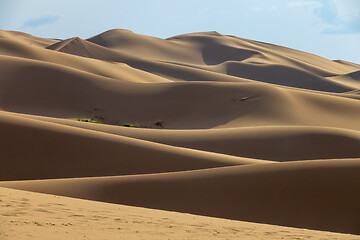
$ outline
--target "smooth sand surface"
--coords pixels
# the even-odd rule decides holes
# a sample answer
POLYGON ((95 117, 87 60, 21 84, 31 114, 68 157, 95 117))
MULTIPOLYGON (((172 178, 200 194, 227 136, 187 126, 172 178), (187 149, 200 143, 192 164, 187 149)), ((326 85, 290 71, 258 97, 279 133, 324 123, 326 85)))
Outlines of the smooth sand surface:
POLYGON ((324 230, 331 230, 341 232, 349 232, 359 234, 358 224, 360 207, 360 192, 356 190, 360 184, 360 159, 340 160, 318 160, 271 164, 260 164, 218 168, 184 172, 111 177, 24 181, 0 183, 0 186, 26 190, 107 202, 183 212, 232 219, 324 230))
POLYGON ((137 34, 128 30, 114 29, 86 39, 76 37, 60 40, 41 38, 22 33, 0 30, 0 129, 1 133, 0 170, 0 186, 28 191, 19 191, 2 188, 0 199, 6 208, 1 208, 4 223, 0 233, 10 239, 48 239, 49 233, 55 239, 92 237, 96 239, 112 239, 119 235, 131 239, 307 239, 355 239, 360 233, 360 88, 360 65, 341 60, 332 61, 315 55, 288 48, 213 32, 190 33, 163 39, 137 34), (100 209, 97 217, 77 220, 77 216, 90 216, 95 207, 100 209), (172 219, 174 228, 168 226, 161 218, 172 219), (180 213, 163 212, 155 209, 175 211, 180 213), (114 220, 117 214, 121 215, 119 223, 114 220), (49 193, 57 196, 37 194, 33 192, 49 193), (127 207, 120 204, 147 208, 127 207), (64 205, 54 205, 54 200, 64 205), (214 228, 199 222, 207 222, 214 228), (344 235, 329 232, 349 233, 344 235))
POLYGON ((114 239, 241 239, 249 240, 256 239, 310 239, 345 240, 360 239, 360 236, 287 227, 238 221, 165 211, 98 202, 16 190, 4 188, 0 188, 0 236, 2 240, 43 239, 97 239, 101 240, 114 239))

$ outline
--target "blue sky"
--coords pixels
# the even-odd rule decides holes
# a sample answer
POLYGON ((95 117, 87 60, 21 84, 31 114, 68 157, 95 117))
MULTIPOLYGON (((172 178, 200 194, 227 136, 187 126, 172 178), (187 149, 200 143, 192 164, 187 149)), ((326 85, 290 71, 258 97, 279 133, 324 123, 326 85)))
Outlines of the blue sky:
POLYGON ((215 30, 222 34, 226 34, 281 45, 316 54, 331 59, 342 59, 360 64, 360 0, 221 0, 126 0, 61 0, 0 0, 0 29, 26 32, 36 36, 63 39, 76 36, 87 38, 107 30, 115 28, 129 29, 137 33, 163 38, 185 33, 215 30))

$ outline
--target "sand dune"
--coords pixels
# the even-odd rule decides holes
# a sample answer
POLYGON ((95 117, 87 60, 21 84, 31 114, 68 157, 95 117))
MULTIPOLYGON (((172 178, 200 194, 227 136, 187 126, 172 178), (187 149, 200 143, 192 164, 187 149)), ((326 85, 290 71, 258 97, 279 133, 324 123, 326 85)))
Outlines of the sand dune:
MULTIPOLYGON (((0 186, 98 201, 182 212, 222 218, 344 233, 360 234, 359 204, 360 168, 360 65, 340 60, 333 61, 315 55, 284 47, 212 32, 191 33, 163 39, 142 35, 126 30, 114 29, 86 39, 75 37, 63 40, 40 38, 23 33, 0 30, 0 111, 1 149, 0 186)), ((264 235, 260 227, 255 230, 261 238, 275 239, 264 235)), ((313 236, 334 236, 329 233, 312 232, 313 236)), ((206 234, 202 235, 193 234, 193 238, 210 238, 206 234)), ((214 238, 238 238, 214 234, 214 238)), ((35 194, 34 199, 50 200, 35 194)), ((145 210, 156 215, 158 210, 145 210)), ((84 206, 90 202, 78 200, 84 206)), ((104 203, 97 203, 99 207, 108 206, 104 203)), ((69 204, 78 201, 68 199, 69 204)), ((294 237, 296 230, 290 230, 294 237)))
POLYGON ((54 194, 107 202, 192 213, 209 216, 296 227, 360 234, 359 228, 360 194, 357 190, 360 183, 360 159, 352 160, 332 160, 310 161, 274 164, 266 164, 230 167, 174 173, 118 177, 27 181, 1 183, 0 186, 32 191, 54 194))
POLYGON ((337 128, 317 127, 293 126, 280 126, 229 128, 213 129, 179 130, 140 128, 131 128, 119 126, 100 124, 95 124, 71 120, 23 114, 12 113, 11 115, 69 126, 122 136, 125 136, 164 144, 225 154, 256 159, 263 159, 277 161, 287 161, 338 158, 355 158, 360 157, 360 133, 357 131, 337 128))
POLYGON ((18 42, 27 45, 32 45, 41 47, 45 47, 49 45, 50 44, 57 42, 59 40, 54 39, 40 38, 26 33, 14 31, 8 31, 0 30, 0 38, 1 40, 6 39, 10 40, 14 42, 18 42))
POLYGON ((244 164, 269 163, 267 161, 243 158, 227 155, 181 148, 140 140, 82 129, 20 118, 3 114, 0 118, 0 127, 3 139, 7 139, 2 144, 4 149, 0 152, 3 165, 0 171, 1 180, 32 179, 96 176, 132 174, 177 171, 244 164), (19 152, 18 146, 23 146, 19 152))
POLYGON ((358 68, 356 67, 360 67, 360 65, 355 63, 350 62, 342 60, 334 60, 334 62, 340 63, 340 64, 352 66, 358 68))
POLYGON ((66 67, 43 62, 10 57, 0 57, 1 67, 1 72, 7 76, 0 81, 1 90, 0 107, 4 110, 31 114, 70 118, 85 117, 91 117, 91 113, 99 112, 105 123, 113 124, 118 121, 129 122, 138 122, 146 126, 151 125, 158 119, 162 119, 169 128, 191 128, 232 127, 274 125, 309 125, 346 128, 359 130, 360 104, 358 100, 337 97, 274 87, 269 85, 252 83, 232 83, 184 82, 152 84, 144 88, 142 84, 129 81, 111 79, 66 67))

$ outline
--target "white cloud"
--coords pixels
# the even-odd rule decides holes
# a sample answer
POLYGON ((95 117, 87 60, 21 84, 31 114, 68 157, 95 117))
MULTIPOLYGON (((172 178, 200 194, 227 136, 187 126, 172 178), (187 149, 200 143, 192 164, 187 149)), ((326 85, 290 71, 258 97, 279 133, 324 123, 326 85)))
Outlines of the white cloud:
POLYGON ((356 0, 330 0, 324 8, 319 12, 319 16, 322 21, 326 27, 323 30, 324 33, 341 34, 349 34, 356 33, 360 32, 360 1, 356 0))
POLYGON ((287 6, 292 8, 301 7, 312 8, 310 9, 320 8, 322 7, 321 3, 316 1, 300 1, 296 2, 289 2, 287 5, 287 6))
POLYGON ((341 20, 346 21, 351 21, 355 19, 360 18, 360 1, 358 0, 333 0, 334 3, 337 9, 338 15, 341 20))

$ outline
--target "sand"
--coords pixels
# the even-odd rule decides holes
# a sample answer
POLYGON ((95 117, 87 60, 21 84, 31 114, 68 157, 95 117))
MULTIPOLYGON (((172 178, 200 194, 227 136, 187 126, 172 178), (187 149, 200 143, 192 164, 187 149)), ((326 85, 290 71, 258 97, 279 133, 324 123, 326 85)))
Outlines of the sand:
POLYGON ((75 37, 63 40, 40 38, 23 33, 0 30, 0 115, 1 147, 0 190, 2 222, 0 233, 8 239, 58 239, 71 238, 112 239, 121 236, 131 239, 273 239, 356 239, 360 233, 360 143, 360 65, 341 60, 330 60, 311 54, 288 48, 213 32, 190 33, 163 39, 137 34, 128 30, 114 29, 86 39, 75 37))
POLYGON ((335 240, 360 239, 360 236, 303 229, 238 221, 165 211, 98 202, 17 190, 0 188, 0 224, 0 237, 5 240, 12 239, 99 239, 172 239, 300 239, 324 239, 335 240))

